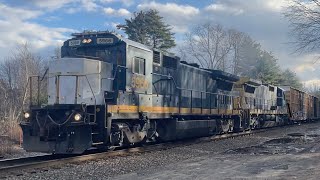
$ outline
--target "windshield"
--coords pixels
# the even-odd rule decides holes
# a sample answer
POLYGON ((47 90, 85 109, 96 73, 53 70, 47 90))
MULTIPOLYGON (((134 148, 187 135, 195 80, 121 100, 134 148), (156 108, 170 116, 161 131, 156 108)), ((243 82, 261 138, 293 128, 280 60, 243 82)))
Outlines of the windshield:
POLYGON ((94 58, 98 58, 103 61, 115 64, 124 64, 125 55, 125 51, 120 48, 119 46, 109 47, 98 47, 86 46, 82 46, 80 47, 62 47, 62 52, 61 57, 81 57, 94 58))
POLYGON ((77 48, 74 54, 76 56, 83 56, 94 57, 98 57, 102 59, 104 61, 108 62, 112 62, 112 57, 114 53, 114 50, 110 49, 102 49, 87 47, 80 47, 78 48, 77 48))

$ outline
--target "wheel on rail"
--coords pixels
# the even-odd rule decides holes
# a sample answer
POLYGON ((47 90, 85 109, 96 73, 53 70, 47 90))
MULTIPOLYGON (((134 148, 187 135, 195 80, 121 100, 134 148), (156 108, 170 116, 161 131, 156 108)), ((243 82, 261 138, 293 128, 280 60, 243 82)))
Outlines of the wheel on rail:
POLYGON ((107 150, 110 151, 114 151, 116 148, 116 146, 108 146, 107 150))

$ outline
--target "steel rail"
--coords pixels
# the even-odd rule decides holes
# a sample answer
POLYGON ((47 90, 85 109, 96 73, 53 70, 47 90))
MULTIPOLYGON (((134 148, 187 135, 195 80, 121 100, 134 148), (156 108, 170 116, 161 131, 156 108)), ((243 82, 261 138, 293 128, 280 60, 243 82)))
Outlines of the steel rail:
POLYGON ((18 164, 22 164, 32 162, 34 162, 46 160, 50 160, 54 158, 54 156, 52 155, 43 155, 41 156, 35 156, 19 158, 8 159, 0 160, 0 169, 7 166, 12 166, 18 164))

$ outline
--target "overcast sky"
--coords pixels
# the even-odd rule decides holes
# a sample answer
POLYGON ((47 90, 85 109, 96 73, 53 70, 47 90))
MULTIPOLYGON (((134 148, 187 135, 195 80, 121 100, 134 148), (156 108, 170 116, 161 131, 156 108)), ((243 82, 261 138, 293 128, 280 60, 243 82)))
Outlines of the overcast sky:
POLYGON ((172 25, 178 44, 182 42, 185 33, 195 24, 208 21, 221 24, 226 27, 233 28, 245 32, 262 45, 263 49, 268 51, 272 51, 279 60, 282 69, 289 68, 295 72, 303 82, 310 84, 316 82, 320 82, 320 63, 313 64, 314 58, 314 54, 292 54, 293 48, 287 43, 291 41, 289 34, 288 23, 282 14, 287 4, 287 0, 196 0, 176 0, 170 1, 164 0, 160 1, 138 0, 0 0, 0 53, 2 58, 10 55, 10 51, 19 43, 27 42, 39 53, 43 56, 53 54, 53 48, 61 45, 63 41, 69 38, 72 32, 87 30, 114 30, 116 24, 123 23, 125 18, 129 18, 132 12, 150 8, 157 9, 168 24, 172 25))

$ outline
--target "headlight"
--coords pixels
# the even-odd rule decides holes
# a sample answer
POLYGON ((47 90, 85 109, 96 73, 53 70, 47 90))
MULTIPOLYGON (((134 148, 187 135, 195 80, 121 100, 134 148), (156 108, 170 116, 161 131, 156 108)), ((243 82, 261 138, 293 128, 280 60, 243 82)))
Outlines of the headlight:
POLYGON ((30 113, 26 112, 25 114, 24 112, 24 118, 26 118, 26 119, 30 117, 30 113))
POLYGON ((82 43, 88 43, 92 42, 92 39, 84 39, 83 38, 82 43))
POLYGON ((81 118, 81 114, 77 113, 76 115, 75 113, 74 119, 75 121, 79 121, 81 118))

